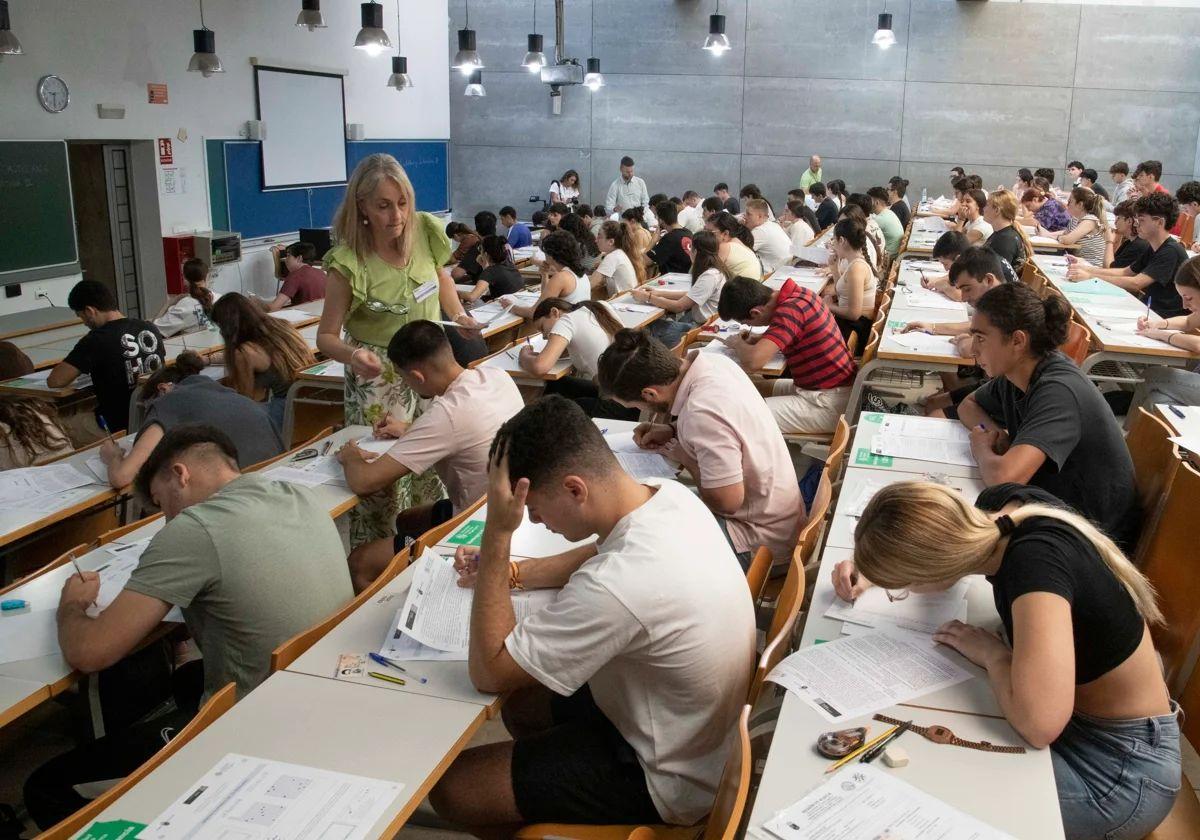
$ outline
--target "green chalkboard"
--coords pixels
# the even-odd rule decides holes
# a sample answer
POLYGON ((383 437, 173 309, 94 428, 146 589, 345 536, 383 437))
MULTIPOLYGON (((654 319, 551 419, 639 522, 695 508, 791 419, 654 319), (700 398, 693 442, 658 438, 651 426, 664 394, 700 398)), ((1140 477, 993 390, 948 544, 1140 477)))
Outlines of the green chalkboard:
POLYGON ((0 145, 0 285, 34 279, 36 270, 64 266, 68 272, 78 261, 78 257, 66 143, 61 141, 2 141, 0 145))

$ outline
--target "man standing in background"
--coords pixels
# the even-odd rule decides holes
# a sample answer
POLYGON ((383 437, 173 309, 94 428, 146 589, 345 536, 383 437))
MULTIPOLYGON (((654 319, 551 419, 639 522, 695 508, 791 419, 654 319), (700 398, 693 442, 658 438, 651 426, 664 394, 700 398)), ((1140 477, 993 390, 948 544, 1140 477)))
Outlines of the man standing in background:
POLYGON ((819 155, 811 155, 809 166, 800 177, 799 188, 807 192, 808 188, 814 183, 824 181, 821 165, 821 159, 819 155))
POLYGON ((634 160, 628 156, 621 158, 620 167, 620 177, 612 182, 608 190, 605 203, 611 213, 620 213, 632 208, 649 206, 649 193, 644 180, 634 174, 634 160))

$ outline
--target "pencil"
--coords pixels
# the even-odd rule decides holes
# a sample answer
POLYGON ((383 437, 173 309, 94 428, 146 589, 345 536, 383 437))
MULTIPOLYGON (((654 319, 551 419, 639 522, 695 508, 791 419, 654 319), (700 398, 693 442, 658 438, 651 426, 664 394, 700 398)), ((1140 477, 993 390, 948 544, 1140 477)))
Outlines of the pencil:
POLYGON ((885 739, 900 727, 894 726, 882 734, 868 742, 865 743, 857 749, 837 761, 824 772, 828 774, 840 769, 844 765, 859 756, 885 739))

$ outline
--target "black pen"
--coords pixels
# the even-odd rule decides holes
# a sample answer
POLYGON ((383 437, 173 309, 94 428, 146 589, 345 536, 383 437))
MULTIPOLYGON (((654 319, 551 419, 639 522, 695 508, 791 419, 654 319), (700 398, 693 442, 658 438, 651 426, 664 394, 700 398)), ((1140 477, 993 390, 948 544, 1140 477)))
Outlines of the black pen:
POLYGON ((1180 419, 1185 419, 1185 414, 1181 411, 1174 405, 1167 405, 1168 409, 1173 413, 1180 419))
POLYGON ((859 760, 860 763, 869 763, 879 756, 884 751, 888 744, 896 739, 911 727, 913 721, 908 721, 901 724, 885 739, 862 755, 859 760))

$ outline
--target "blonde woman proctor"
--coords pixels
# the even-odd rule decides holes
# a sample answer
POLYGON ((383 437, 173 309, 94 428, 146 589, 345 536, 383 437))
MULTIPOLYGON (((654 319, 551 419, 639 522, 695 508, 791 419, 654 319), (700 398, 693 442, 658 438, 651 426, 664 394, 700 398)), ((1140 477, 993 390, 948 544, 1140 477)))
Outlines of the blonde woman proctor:
MULTIPOLYGON (((430 214, 418 212, 412 184, 401 165, 390 155, 376 154, 361 160, 350 179, 345 197, 333 220, 333 232, 339 244, 323 257, 328 279, 326 301, 316 341, 323 355, 345 363, 345 419, 348 424, 372 425, 387 414, 410 423, 422 411, 419 396, 401 382, 385 353, 387 345, 397 329, 414 320, 451 320, 470 335, 480 326, 466 315, 449 274, 443 268, 453 250, 440 222, 430 214)), ((362 500, 351 516, 351 539, 354 544, 391 535, 398 510, 435 501, 443 496, 443 488, 433 470, 401 479, 389 490, 362 500)))
POLYGON ((942 591, 971 573, 987 575, 1008 643, 988 630, 955 620, 941 626, 932 637, 984 669, 1006 720, 1033 748, 1050 748, 1064 830, 1068 840, 1144 837, 1168 815, 1181 784, 1180 731, 1176 705, 1170 700, 1148 626, 1163 623, 1152 586, 1106 535, 1045 490, 1014 484, 1000 484, 983 491, 974 507, 954 489, 930 483, 904 482, 884 487, 870 500, 856 528, 854 560, 840 562, 833 571, 835 591, 849 602, 870 585, 884 587, 892 601, 916 593, 942 591))

